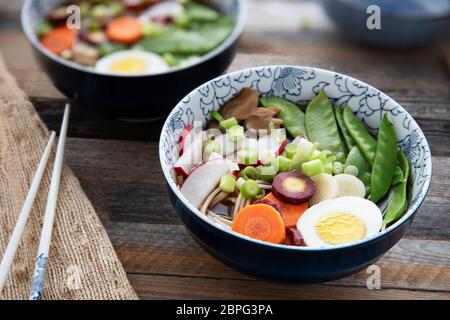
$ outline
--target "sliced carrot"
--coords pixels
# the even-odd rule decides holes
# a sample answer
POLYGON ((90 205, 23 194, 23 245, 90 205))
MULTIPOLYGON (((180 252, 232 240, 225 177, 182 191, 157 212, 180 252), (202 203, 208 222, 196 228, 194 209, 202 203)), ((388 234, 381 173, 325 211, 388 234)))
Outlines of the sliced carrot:
POLYGON ((118 42, 128 44, 130 44, 138 40, 142 37, 143 33, 141 24, 139 20, 133 17, 129 16, 123 16, 109 22, 106 30, 106 34, 109 39, 114 42, 118 42))
POLYGON ((280 213, 286 227, 287 228, 296 227, 297 222, 300 217, 308 208, 308 204, 307 202, 300 204, 289 204, 281 201, 276 198, 273 193, 268 193, 263 199, 269 200, 275 203, 280 207, 281 211, 280 213))
POLYGON ((241 209, 236 216, 232 224, 232 230, 250 237, 256 239, 273 243, 282 243, 285 239, 285 227, 280 215, 274 208, 266 204, 252 204, 241 209))
POLYGON ((64 51, 72 48, 74 41, 74 30, 70 30, 66 26, 62 27, 59 27, 52 30, 45 35, 41 40, 41 44, 50 51, 55 54, 59 55, 64 51))

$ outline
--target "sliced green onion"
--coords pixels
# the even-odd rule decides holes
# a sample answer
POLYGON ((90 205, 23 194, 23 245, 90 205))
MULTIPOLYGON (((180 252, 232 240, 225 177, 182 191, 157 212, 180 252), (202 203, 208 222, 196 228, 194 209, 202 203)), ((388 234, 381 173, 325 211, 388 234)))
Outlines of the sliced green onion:
POLYGON ((352 165, 349 165, 345 167, 344 172, 344 173, 356 176, 358 175, 358 168, 356 166, 352 165))
POLYGON ((243 178, 243 179, 248 180, 248 179, 257 180, 259 176, 258 168, 257 170, 254 166, 249 166, 245 168, 238 174, 243 178))
POLYGON ((324 167, 324 173, 326 173, 332 175, 333 173, 333 166, 332 162, 329 162, 325 164, 324 167))
POLYGON ((46 20, 42 20, 38 25, 36 30, 38 37, 42 37, 44 36, 53 29, 52 25, 46 20))
POLYGON ((291 143, 286 145, 285 150, 286 157, 289 159, 293 159, 293 158, 295 155, 299 150, 298 146, 294 144, 291 143))
POLYGON ((257 150, 258 148, 258 143, 257 139, 253 138, 246 138, 242 143, 242 150, 257 150))
POLYGON ((236 181, 233 175, 229 174, 225 174, 227 175, 222 176, 220 182, 219 188, 223 191, 229 193, 234 192, 236 183, 236 181))
POLYGON ((240 177, 239 177, 237 181, 236 180, 236 184, 235 187, 239 190, 241 189, 246 180, 244 178, 240 177))
POLYGON ((227 134, 230 141, 231 142, 235 142, 243 140, 244 136, 244 127, 239 125, 233 125, 235 126, 231 126, 228 130, 227 128, 227 134))
POLYGON ((223 116, 219 113, 219 112, 215 111, 211 113, 211 117, 217 121, 220 122, 224 120, 223 116))
POLYGON ((219 143, 217 141, 213 140, 208 140, 210 141, 206 142, 203 153, 203 159, 209 159, 212 153, 220 153, 221 151, 221 147, 219 143))
POLYGON ((147 37, 153 37, 160 36, 166 33, 167 31, 167 29, 151 21, 146 21, 142 26, 142 31, 144 36, 147 37))
POLYGON ((254 150, 240 150, 237 154, 237 158, 239 163, 247 165, 252 165, 257 163, 258 159, 258 155, 256 151, 254 150))
POLYGON ((251 199, 258 195, 260 191, 260 189, 256 181, 254 180, 248 179, 242 186, 240 190, 241 194, 247 199, 251 199))
POLYGON ((315 159, 304 163, 302 165, 302 170, 305 175, 309 177, 322 173, 324 173, 325 169, 323 164, 319 159, 315 159))
POLYGON ((263 165, 267 165, 271 164, 271 162, 275 159, 275 155, 273 151, 271 150, 266 150, 266 152, 265 152, 261 155, 260 156, 259 160, 263 165))
POLYGON ((262 179, 269 182, 273 180, 277 173, 277 170, 272 166, 261 166, 260 169, 260 174, 262 179))
POLYGON ((271 164, 278 172, 285 172, 291 170, 291 166, 292 160, 289 159, 283 156, 279 156, 273 160, 271 164))
POLYGON ((172 53, 168 52, 167 52, 163 54, 162 57, 168 65, 172 67, 177 65, 178 64, 178 60, 177 59, 172 53))
MULTIPOLYGON (((287 139, 286 130, 283 128, 275 129, 277 128, 270 128, 269 126, 271 137, 275 139, 275 141, 280 142, 284 141, 287 139)), ((273 124, 272 121, 271 123, 273 124)))
POLYGON ((319 159, 321 161, 325 164, 328 156, 329 154, 330 156, 331 152, 327 150, 322 150, 324 151, 321 151, 317 154, 312 156, 314 157, 310 160, 319 159))
POLYGON ((314 143, 312 148, 310 150, 308 156, 307 155, 308 160, 313 160, 317 157, 318 157, 320 153, 317 149, 318 144, 316 143, 314 143))
POLYGON ((333 170, 332 170, 334 175, 340 174, 343 173, 344 169, 344 167, 342 163, 337 161, 335 161, 334 163, 333 161, 332 167, 333 165, 333 170))
POLYGON ((220 126, 227 130, 234 126, 237 126, 238 124, 238 122, 235 117, 230 117, 230 118, 220 121, 220 126))

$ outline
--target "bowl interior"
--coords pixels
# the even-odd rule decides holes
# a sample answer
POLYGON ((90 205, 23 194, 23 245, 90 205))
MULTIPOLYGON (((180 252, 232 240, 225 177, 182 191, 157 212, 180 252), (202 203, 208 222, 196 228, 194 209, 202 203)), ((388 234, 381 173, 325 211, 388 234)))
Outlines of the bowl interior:
MULTIPOLYGON (((390 120, 394 125, 398 145, 406 154, 411 165, 410 205, 407 212, 402 219, 392 226, 374 237, 378 237, 406 221, 416 210, 423 200, 428 190, 431 179, 432 164, 430 150, 425 136, 413 118, 396 102, 385 94, 363 82, 341 74, 316 68, 289 66, 266 66, 239 71, 216 78, 194 90, 175 107, 164 124, 161 135, 160 144, 160 158, 163 171, 170 187, 177 195, 181 201, 200 217, 215 225, 215 223, 206 218, 196 209, 188 204, 175 184, 172 167, 178 157, 178 150, 177 146, 178 138, 185 125, 191 124, 195 121, 201 121, 204 125, 209 121, 211 112, 219 110, 223 104, 239 93, 242 88, 252 88, 261 92, 263 96, 276 96, 285 98, 303 106, 316 95, 323 88, 334 104, 341 107, 347 105, 351 108, 367 127, 376 132, 383 114, 387 113, 390 120)), ((366 239, 361 242, 370 240, 366 239)))
MULTIPOLYGON (((40 45, 39 39, 37 37, 35 31, 38 25, 52 9, 64 2, 64 0, 26 0, 23 6, 21 20, 23 29, 27 37, 34 47, 49 58, 74 69, 97 74, 104 74, 95 70, 70 61, 65 60, 51 53, 40 45)), ((217 9, 224 14, 233 18, 235 23, 233 31, 223 43, 208 53, 204 55, 195 63, 184 66, 174 67, 163 74, 174 72, 200 64, 209 59, 215 56, 223 51, 236 41, 243 31, 245 24, 247 9, 246 0, 229 0, 225 1, 217 0, 203 0, 202 2, 208 4, 217 9)), ((107 75, 109 76, 128 77, 128 75, 107 75)), ((136 77, 149 76, 150 75, 140 75, 136 77)))

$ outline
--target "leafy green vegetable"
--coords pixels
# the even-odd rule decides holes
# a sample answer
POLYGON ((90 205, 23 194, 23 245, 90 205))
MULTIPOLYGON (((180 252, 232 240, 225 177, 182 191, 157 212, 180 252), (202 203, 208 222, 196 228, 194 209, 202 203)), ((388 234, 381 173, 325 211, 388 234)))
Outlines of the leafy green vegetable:
POLYGON ((104 42, 99 45, 98 49, 101 56, 109 55, 109 54, 126 49, 126 46, 121 44, 108 42, 104 42))
POLYGON ((388 119, 385 113, 381 122, 378 134, 378 140, 375 158, 372 169, 371 186, 371 200, 376 203, 387 194, 391 186, 394 173, 397 163, 397 150, 396 143, 397 141, 394 129, 392 124, 388 119))
POLYGON ((168 52, 174 54, 190 55, 203 54, 212 50, 225 40, 231 32, 233 28, 233 23, 231 19, 227 17, 223 17, 214 22, 207 23, 203 24, 197 28, 191 30, 175 29, 171 32, 142 40, 138 45, 145 50, 156 53, 161 54, 168 52))
POLYGON ((337 107, 335 109, 335 114, 337 125, 338 123, 339 130, 342 136, 348 151, 350 151, 355 145, 355 143, 353 139, 347 129, 344 122, 343 115, 343 111, 341 108, 337 107))
POLYGON ((371 178, 371 167, 362 153, 357 146, 354 146, 350 151, 348 155, 346 160, 345 165, 348 166, 352 165, 358 168, 358 173, 357 177, 363 182, 366 187, 370 186, 371 178))
POLYGON ((305 124, 305 117, 304 113, 300 110, 298 106, 291 102, 284 99, 279 98, 275 97, 269 98, 261 98, 260 100, 261 104, 265 107, 277 107, 281 109, 279 116, 283 121, 283 125, 292 137, 296 137, 300 135, 306 136, 307 134, 305 124))
POLYGON ((408 179, 410 172, 410 166, 408 160, 406 156, 403 152, 399 151, 398 154, 398 158, 404 179, 401 182, 391 189, 390 200, 389 204, 384 213, 383 221, 383 225, 387 227, 402 217, 407 207, 407 203, 408 199, 407 194, 407 189, 408 179))
POLYGON ((347 105, 343 111, 343 117, 345 125, 348 131, 352 137, 359 149, 364 155, 366 159, 372 167, 374 161, 377 148, 377 142, 374 137, 370 134, 361 122, 353 113, 351 109, 347 105))
POLYGON ((308 135, 311 142, 318 143, 318 148, 321 150, 328 150, 335 154, 338 161, 342 162, 345 161, 346 151, 343 142, 340 137, 331 102, 330 101, 323 90, 308 104, 305 122, 308 135))
POLYGON ((191 21, 195 21, 208 22, 215 21, 219 19, 220 15, 218 12, 211 8, 200 4, 191 2, 191 3, 187 4, 185 8, 186 8, 185 14, 188 20, 191 21))

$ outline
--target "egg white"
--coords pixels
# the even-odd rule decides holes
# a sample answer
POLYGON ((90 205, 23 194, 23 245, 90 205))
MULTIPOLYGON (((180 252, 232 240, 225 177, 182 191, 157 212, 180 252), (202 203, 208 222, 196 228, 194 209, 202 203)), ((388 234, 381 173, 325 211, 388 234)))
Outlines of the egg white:
POLYGON ((119 51, 105 56, 97 61, 95 68, 99 72, 108 74, 125 75, 145 75, 161 73, 165 72, 170 69, 170 68, 162 57, 156 54, 148 52, 137 50, 125 50, 123 51, 119 51), (141 59, 145 62, 147 66, 145 71, 133 72, 115 72, 111 71, 111 65, 118 61, 131 58, 136 58, 141 59))
POLYGON ((302 235, 306 245, 312 247, 333 247, 334 245, 325 242, 316 231, 316 225, 323 217, 337 213, 347 213, 355 216, 362 220, 366 227, 365 239, 379 232, 382 226, 382 213, 376 204, 366 199, 351 196, 326 200, 311 207, 302 214, 297 223, 297 227, 302 235))

